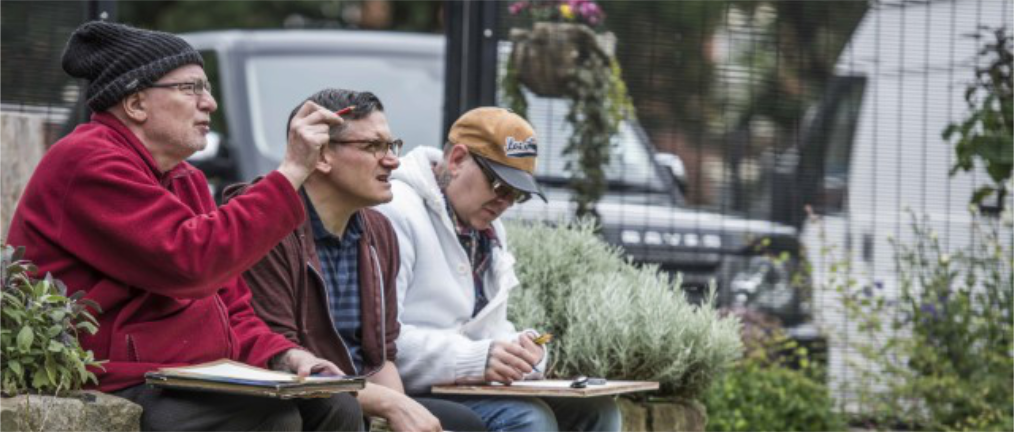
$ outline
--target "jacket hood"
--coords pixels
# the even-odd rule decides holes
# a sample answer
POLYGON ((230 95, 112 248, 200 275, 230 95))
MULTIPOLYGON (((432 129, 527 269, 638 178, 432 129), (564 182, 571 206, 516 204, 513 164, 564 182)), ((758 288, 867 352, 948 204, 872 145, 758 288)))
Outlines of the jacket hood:
POLYGON ((445 206, 445 198, 438 185, 432 168, 443 159, 443 152, 438 148, 421 146, 416 148, 400 159, 401 166, 391 174, 392 180, 401 181, 415 191, 423 200, 430 209, 444 212, 445 206))

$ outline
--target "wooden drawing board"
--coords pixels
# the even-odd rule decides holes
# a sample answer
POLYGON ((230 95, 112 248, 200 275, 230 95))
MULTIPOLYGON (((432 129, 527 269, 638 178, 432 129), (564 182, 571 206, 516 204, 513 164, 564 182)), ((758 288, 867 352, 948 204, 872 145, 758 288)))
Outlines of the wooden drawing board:
POLYGON ((658 382, 638 381, 608 381, 603 385, 589 385, 585 388, 577 389, 569 387, 572 381, 568 380, 539 380, 537 381, 524 381, 516 382, 509 386, 496 383, 490 384, 462 385, 441 385, 432 387, 432 393, 437 394, 505 396, 567 397, 583 398, 608 395, 657 390, 659 386, 658 382))

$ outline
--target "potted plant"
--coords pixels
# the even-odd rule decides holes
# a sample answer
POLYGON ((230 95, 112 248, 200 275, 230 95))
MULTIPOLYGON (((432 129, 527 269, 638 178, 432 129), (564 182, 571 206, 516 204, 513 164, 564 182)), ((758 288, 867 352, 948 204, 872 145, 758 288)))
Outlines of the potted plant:
MULTIPOLYGON (((572 80, 575 73, 587 60, 586 56, 595 56, 607 63, 612 54, 612 44, 601 43, 593 29, 602 23, 605 16, 595 2, 583 0, 579 1, 520 1, 511 5, 509 10, 513 16, 529 16, 534 22, 530 30, 517 28, 511 29, 510 38, 513 44, 511 59, 517 71, 520 82, 537 95, 548 97, 561 97, 565 95, 567 83, 572 80)), ((603 43, 610 37, 611 35, 603 37, 603 43)))
POLYGON ((615 54, 615 37, 610 33, 596 33, 603 23, 606 16, 593 0, 550 0, 545 1, 519 1, 510 5, 510 13, 518 18, 532 21, 532 29, 513 28, 510 34, 512 49, 501 84, 506 104, 520 115, 526 116, 528 106, 521 86, 537 95, 548 97, 563 97, 572 101, 567 120, 572 126, 573 134, 563 153, 577 157, 567 165, 572 174, 571 184, 579 216, 597 216, 593 207, 607 189, 603 167, 609 163, 611 138, 617 133, 620 123, 633 111, 615 54))

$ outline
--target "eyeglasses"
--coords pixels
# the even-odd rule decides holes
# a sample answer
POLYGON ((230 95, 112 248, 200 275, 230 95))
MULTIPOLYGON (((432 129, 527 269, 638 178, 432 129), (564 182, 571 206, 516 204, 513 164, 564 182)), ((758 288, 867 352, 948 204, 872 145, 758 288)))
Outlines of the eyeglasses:
POLYGON ((400 156, 403 145, 403 141, 400 139, 396 139, 392 141, 376 140, 335 140, 330 142, 333 144, 368 144, 364 147, 356 146, 358 149, 368 153, 372 153, 377 159, 382 159, 390 152, 396 157, 400 156))
POLYGON ((477 165, 483 173, 491 185, 494 193, 501 198, 508 199, 515 203, 520 204, 526 202, 531 198, 531 194, 527 192, 519 190, 501 181, 491 170, 487 168, 483 162, 479 162, 478 157, 473 155, 477 165))
POLYGON ((202 95, 206 92, 211 92, 212 88, 211 84, 208 80, 197 79, 197 80, 189 82, 161 83, 149 85, 152 88, 172 88, 174 87, 182 91, 188 95, 202 95))

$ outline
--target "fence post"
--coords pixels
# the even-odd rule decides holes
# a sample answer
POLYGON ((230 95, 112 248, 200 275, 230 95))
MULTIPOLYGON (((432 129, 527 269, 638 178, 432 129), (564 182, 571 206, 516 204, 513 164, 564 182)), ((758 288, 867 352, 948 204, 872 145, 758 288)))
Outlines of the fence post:
POLYGON ((0 177, 2 177, 3 191, 0 201, 0 227, 2 227, 2 237, 6 240, 12 215, 20 197, 31 175, 46 149, 44 129, 44 116, 23 113, 1 112, 0 118, 2 137, 0 137, 0 177))

